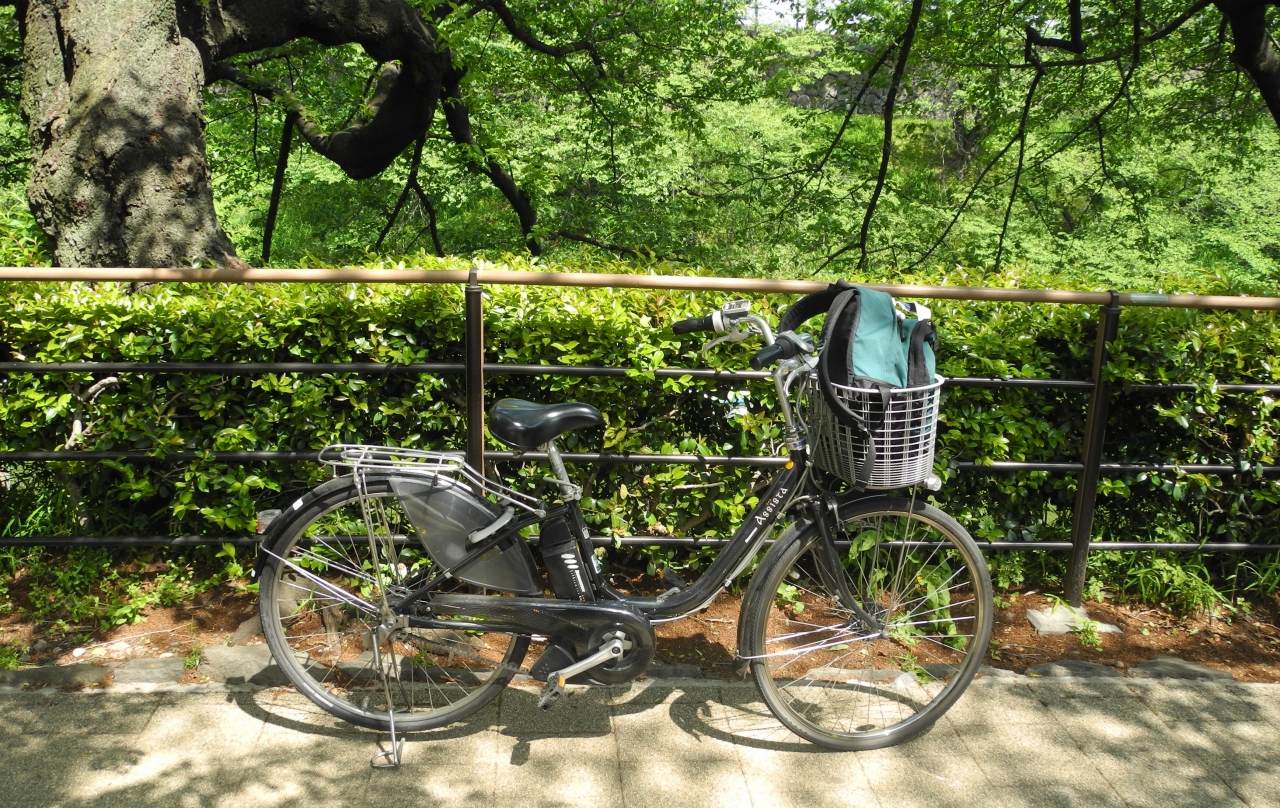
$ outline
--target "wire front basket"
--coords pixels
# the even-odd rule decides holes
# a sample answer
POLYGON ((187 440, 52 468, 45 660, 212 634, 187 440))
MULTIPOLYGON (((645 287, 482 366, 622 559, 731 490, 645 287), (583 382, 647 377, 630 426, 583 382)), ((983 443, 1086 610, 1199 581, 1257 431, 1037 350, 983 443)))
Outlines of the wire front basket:
POLYGON ((818 375, 814 373, 809 377, 805 410, 811 455, 815 465, 849 483, 855 483, 868 462, 875 462, 869 473, 867 489, 889 489, 914 485, 922 482, 932 473, 939 401, 943 378, 937 375, 932 385, 890 390, 887 410, 880 390, 832 385, 837 397, 854 413, 870 424, 878 423, 883 412, 883 424, 872 432, 874 453, 869 451, 868 442, 852 428, 838 421, 818 386, 818 375))

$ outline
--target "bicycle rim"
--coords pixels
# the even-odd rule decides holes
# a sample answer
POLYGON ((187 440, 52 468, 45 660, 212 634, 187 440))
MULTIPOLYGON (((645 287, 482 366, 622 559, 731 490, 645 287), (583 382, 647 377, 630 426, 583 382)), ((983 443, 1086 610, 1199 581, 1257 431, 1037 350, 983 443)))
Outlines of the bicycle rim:
MULTIPOLYGON (((260 588, 260 612, 264 634, 278 664, 297 689, 329 713, 357 725, 378 729, 389 728, 392 710, 396 728, 411 731, 441 726, 465 717, 490 701, 511 678, 527 651, 528 637, 483 632, 408 628, 383 611, 384 595, 393 603, 406 593, 406 583, 431 575, 433 563, 416 538, 385 477, 367 477, 363 504, 351 476, 330 482, 305 496, 268 552, 260 588)), ((477 588, 452 579, 444 591, 476 593, 477 588)))
POLYGON ((749 654, 755 680, 772 712, 791 730, 814 743, 847 750, 873 749, 900 743, 927 729, 954 703, 975 675, 989 643, 993 610, 988 572, 971 538, 956 522, 935 508, 905 499, 882 497, 841 508, 841 524, 834 534, 843 577, 856 610, 830 576, 831 566, 816 528, 799 535, 756 574, 765 576, 750 606, 749 654))

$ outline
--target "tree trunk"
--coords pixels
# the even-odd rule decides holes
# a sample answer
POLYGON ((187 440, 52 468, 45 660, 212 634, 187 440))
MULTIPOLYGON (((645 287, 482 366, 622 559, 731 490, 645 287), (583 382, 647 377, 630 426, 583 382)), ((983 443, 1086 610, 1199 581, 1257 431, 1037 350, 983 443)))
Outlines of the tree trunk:
POLYGON ((203 101, 204 73, 200 52, 179 30, 175 0, 96 0, 92 4, 67 0, 30 0, 25 14, 23 43, 26 66, 22 103, 34 154, 27 195, 34 215, 48 237, 56 266, 181 266, 199 262, 238 263, 233 245, 217 223, 205 154, 203 101))

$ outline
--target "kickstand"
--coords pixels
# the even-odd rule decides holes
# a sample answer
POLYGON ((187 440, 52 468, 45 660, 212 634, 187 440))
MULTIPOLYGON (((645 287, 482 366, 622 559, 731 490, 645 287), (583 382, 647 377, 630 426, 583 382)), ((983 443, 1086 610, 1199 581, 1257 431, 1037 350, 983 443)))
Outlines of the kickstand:
POLYGON ((398 768, 401 764, 404 745, 404 737, 397 738, 394 717, 394 710, 390 709, 388 713, 390 724, 390 749, 383 749, 381 740, 378 744, 380 751, 371 758, 371 766, 376 769, 398 768))

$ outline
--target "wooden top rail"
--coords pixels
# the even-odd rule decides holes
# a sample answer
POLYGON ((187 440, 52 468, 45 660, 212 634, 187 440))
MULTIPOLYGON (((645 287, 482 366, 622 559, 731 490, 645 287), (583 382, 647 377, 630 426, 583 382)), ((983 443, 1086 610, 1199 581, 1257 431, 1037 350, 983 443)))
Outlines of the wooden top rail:
MULTIPOLYGON (((0 281, 83 281, 225 283, 273 282, 340 283, 425 283, 466 284, 473 274, 479 284, 636 288, 747 293, 777 293, 806 294, 827 288, 827 282, 690 276, 536 272, 493 269, 463 270, 217 268, 201 269, 151 268, 65 268, 29 267, 25 268, 0 268, 0 281)), ((865 284, 901 297, 914 298, 1092 305, 1107 305, 1111 300, 1110 293, 1039 289, 885 284, 865 284)), ((1280 297, 1221 296, 1135 293, 1120 293, 1118 303, 1122 306, 1164 307, 1214 309, 1280 310, 1280 297)))

